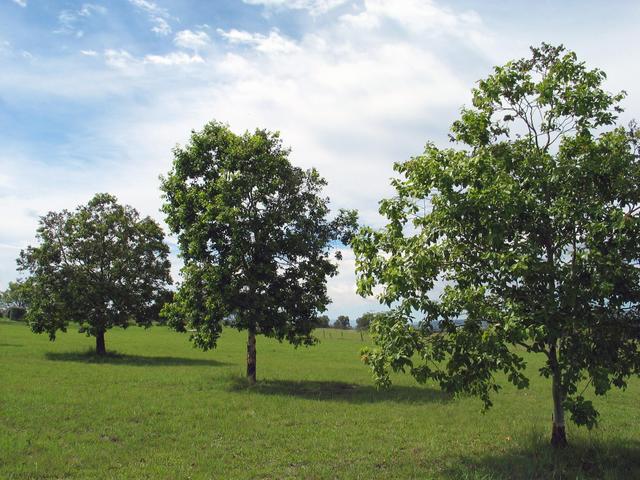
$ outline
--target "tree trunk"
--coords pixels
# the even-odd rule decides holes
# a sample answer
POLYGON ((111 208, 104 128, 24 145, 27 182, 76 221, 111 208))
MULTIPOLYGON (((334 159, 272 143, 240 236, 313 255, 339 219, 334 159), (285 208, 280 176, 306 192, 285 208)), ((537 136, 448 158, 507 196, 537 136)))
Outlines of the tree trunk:
POLYGON ((552 387, 553 407, 552 426, 551 445, 556 448, 567 447, 567 442, 564 415, 564 409, 563 405, 564 399, 564 394, 561 383, 561 377, 556 355, 555 344, 551 349, 550 353, 552 372, 552 387))
POLYGON ((250 384, 256 384, 256 341, 255 330, 252 328, 248 328, 247 353, 247 378, 250 384))
POLYGON ((105 330, 101 330, 96 333, 96 354, 99 355, 106 355, 105 336, 105 330))

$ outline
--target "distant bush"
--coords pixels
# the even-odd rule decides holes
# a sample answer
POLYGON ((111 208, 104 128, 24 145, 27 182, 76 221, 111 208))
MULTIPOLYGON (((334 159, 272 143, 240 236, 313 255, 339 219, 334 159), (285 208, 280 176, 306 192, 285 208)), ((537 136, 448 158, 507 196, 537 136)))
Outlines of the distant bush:
POLYGON ((7 317, 11 320, 16 321, 21 321, 24 319, 27 310, 23 307, 13 306, 8 308, 5 312, 7 317))

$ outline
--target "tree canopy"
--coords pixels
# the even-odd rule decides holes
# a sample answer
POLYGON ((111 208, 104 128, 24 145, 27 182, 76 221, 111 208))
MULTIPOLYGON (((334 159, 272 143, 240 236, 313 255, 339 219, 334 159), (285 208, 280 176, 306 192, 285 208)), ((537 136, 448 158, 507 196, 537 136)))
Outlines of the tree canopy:
POLYGON ((330 318, 326 315, 321 315, 317 317, 316 323, 316 327, 319 328, 328 328, 330 325, 330 318))
POLYGON ((339 315, 336 319, 333 325, 334 328, 339 329, 349 329, 351 328, 349 316, 345 315, 339 315))
POLYGON ((18 280, 18 281, 9 282, 7 289, 4 291, 0 291, 0 316, 6 316, 12 320, 22 320, 26 313, 27 303, 28 301, 24 286, 22 281, 18 280))
POLYGON ((23 308, 27 308, 27 300, 23 286, 23 282, 19 280, 9 282, 7 289, 4 291, 0 292, 0 304, 6 307, 10 307, 13 306, 23 308))
POLYGON ((50 212, 41 218, 37 233, 38 245, 22 251, 18 260, 19 268, 29 274, 24 284, 29 306, 26 318, 35 333, 47 332, 53 341, 58 330, 65 331, 70 321, 80 323, 81 331, 96 338, 96 350, 98 354, 106 353, 104 335, 107 329, 117 326, 126 328, 132 320, 140 325, 149 326, 155 318, 156 303, 166 295, 166 286, 171 283, 168 258, 169 247, 165 244, 163 230, 150 216, 142 218, 133 207, 119 205, 115 197, 103 193, 95 195, 89 202, 73 211, 50 212))
POLYGON ((170 325, 179 330, 193 330, 191 338, 195 345, 206 350, 215 347, 221 332, 224 319, 233 318, 234 327, 248 330, 247 375, 250 381, 256 380, 255 334, 260 334, 299 345, 313 345, 316 341, 311 332, 318 322, 317 317, 331 300, 327 297, 326 278, 336 274, 337 268, 330 255, 337 241, 347 242, 355 226, 356 213, 342 210, 333 220, 329 220, 329 199, 320 195, 326 183, 315 169, 305 170, 293 166, 289 160, 289 150, 284 148, 278 134, 263 130, 237 135, 223 124, 211 122, 198 132, 193 132, 188 145, 175 148, 173 167, 162 183, 168 225, 177 236, 184 265, 182 270, 183 280, 172 303, 164 310, 170 325))
POLYGON ((502 371, 508 381, 519 387, 528 386, 522 350, 541 354, 546 361, 539 374, 551 378, 553 405, 552 444, 566 444, 564 413, 568 409, 574 422, 592 428, 599 415, 585 392, 602 395, 613 387, 624 388, 628 377, 640 373, 639 328, 640 280, 640 187, 639 135, 634 125, 624 128, 615 124, 624 93, 612 94, 603 89, 604 71, 587 68, 571 51, 545 44, 531 50, 531 56, 497 68, 473 90, 473 103, 452 126, 451 137, 457 148, 441 148, 429 142, 423 154, 394 166, 401 177, 392 181, 397 195, 380 203, 380 212, 389 221, 383 230, 363 229, 353 243, 357 259, 358 289, 362 295, 372 295, 374 287, 381 286, 380 302, 397 307, 393 315, 373 324, 376 348, 362 352, 380 385, 389 385, 388 370, 407 370, 419 381, 436 380, 446 391, 477 394, 488 408, 491 404, 490 394, 501 389, 495 374, 502 371))

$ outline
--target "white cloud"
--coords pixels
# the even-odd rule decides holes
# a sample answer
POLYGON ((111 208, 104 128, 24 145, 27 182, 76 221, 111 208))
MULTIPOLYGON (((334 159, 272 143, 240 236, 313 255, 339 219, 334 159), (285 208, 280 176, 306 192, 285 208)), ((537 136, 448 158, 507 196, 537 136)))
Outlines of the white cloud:
POLYGON ((104 53, 106 64, 111 67, 123 70, 131 66, 137 62, 133 56, 127 51, 122 49, 117 50, 115 49, 107 49, 104 53))
POLYGON ((341 22, 352 27, 371 29, 383 27, 386 22, 392 22, 401 27, 408 33, 422 35, 427 38, 440 37, 444 35, 464 39, 478 47, 484 47, 488 50, 492 46, 490 33, 484 28, 481 18, 475 11, 471 10, 458 12, 440 5, 432 0, 405 0, 397 2, 390 2, 386 0, 365 0, 362 11, 354 14, 345 14, 340 17, 341 22))
POLYGON ((159 6, 154 2, 147 0, 129 0, 129 2, 137 8, 147 13, 150 21, 154 26, 150 30, 161 36, 165 36, 171 33, 172 31, 171 27, 168 21, 170 17, 168 10, 159 6))
POLYGON ((84 31, 78 27, 87 18, 93 16, 93 14, 105 15, 108 11, 104 6, 87 3, 81 6, 78 10, 62 10, 58 15, 58 19, 59 27, 53 32, 60 34, 72 34, 79 38, 84 37, 84 31))
MULTIPOLYGON (((71 30, 72 26, 75 22, 77 18, 77 13, 68 10, 64 10, 59 13, 58 17, 58 21, 62 28, 69 30, 71 30)), ((60 28, 58 31, 62 31, 60 28)))
POLYGON ((23 7, 23 8, 27 6, 27 0, 13 0, 14 2, 15 3, 21 7, 23 7))
POLYGON ((5 40, 6 41, 0 41, 0 60, 2 57, 15 58, 20 58, 24 60, 31 60, 35 57, 32 53, 26 50, 18 50, 13 48, 10 42, 5 40))
POLYGON ((231 43, 251 43, 255 40, 256 34, 245 31, 235 30, 237 29, 232 29, 228 31, 224 31, 223 29, 217 29, 217 32, 223 37, 231 43))
POLYGON ((196 54, 192 55, 189 55, 183 52, 173 52, 166 55, 149 55, 145 56, 144 61, 145 63, 170 66, 175 65, 184 65, 204 63, 204 59, 200 56, 196 54))
MULTIPOLYGON (((167 66, 186 67, 190 65, 197 65, 205 63, 205 59, 197 53, 191 54, 183 52, 171 52, 163 55, 153 54, 149 54, 142 57, 136 57, 126 50, 120 49, 106 49, 104 53, 105 64, 128 77, 138 77, 142 83, 146 82, 145 75, 146 71, 145 66, 167 66)), ((84 55, 92 56, 92 51, 87 52, 83 51, 84 55)))
POLYGON ((203 31, 195 31, 187 30, 180 31, 175 35, 174 44, 183 48, 195 50, 206 47, 210 44, 211 40, 208 34, 203 31))
POLYGON ((104 6, 92 4, 87 3, 82 5, 78 12, 77 12, 79 16, 83 16, 87 17, 92 15, 94 13, 102 14, 103 15, 107 13, 107 9, 104 6))
POLYGON ((338 263, 339 270, 337 275, 329 280, 327 287, 328 296, 332 299, 332 303, 328 307, 327 313, 331 318, 335 319, 338 315, 347 314, 351 316, 352 325, 355 325, 355 317, 367 311, 373 311, 381 309, 378 301, 373 298, 363 298, 358 296, 356 292, 355 257, 351 249, 343 248, 338 251, 340 251, 342 258, 338 263))
POLYGON ((244 44, 251 45, 258 51, 269 54, 271 53, 275 54, 280 53, 284 54, 291 53, 300 50, 297 44, 291 40, 284 37, 275 29, 270 32, 268 36, 257 33, 253 33, 232 29, 227 31, 218 28, 217 32, 230 43, 235 44, 244 44))
POLYGON ((168 17, 168 12, 165 8, 160 7, 154 2, 146 0, 129 0, 131 4, 144 11, 150 14, 157 15, 163 17, 168 17))
POLYGON ((90 56, 92 57, 97 56, 97 52, 94 50, 80 50, 80 53, 85 56, 90 56))
POLYGON ((172 31, 171 27, 165 19, 160 17, 155 17, 151 20, 156 24, 150 29, 155 33, 162 36, 165 36, 171 33, 172 31))
POLYGON ((336 7, 345 4, 347 0, 243 0, 244 3, 254 5, 261 5, 267 8, 278 9, 305 10, 314 16, 326 13, 336 7))

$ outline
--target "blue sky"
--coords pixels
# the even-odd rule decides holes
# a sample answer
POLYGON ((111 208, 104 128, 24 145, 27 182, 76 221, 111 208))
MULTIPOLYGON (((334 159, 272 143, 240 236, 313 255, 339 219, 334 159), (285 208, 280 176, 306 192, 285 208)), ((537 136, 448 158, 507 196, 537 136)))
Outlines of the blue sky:
MULTIPOLYGON (((172 146, 187 141, 190 131, 213 119, 227 122, 236 131, 261 127, 279 131, 292 150, 292 162, 303 167, 316 166, 329 182, 327 192, 336 207, 358 208, 365 223, 380 225, 376 202, 388 194, 393 163, 420 153, 427 140, 445 145, 447 131, 476 81, 489 73, 492 66, 526 55, 529 46, 544 42, 564 44, 590 65, 608 72, 608 89, 628 91, 622 122, 640 116, 640 68, 638 61, 640 2, 541 1, 317 0, 218 0, 214 1, 136 0, 88 1, 0 0, 0 290, 16 277, 15 259, 20 249, 33 242, 38 217, 48 211, 74 207, 104 190, 162 222, 157 176, 169 170, 172 146)), ((361 299, 354 294, 353 256, 345 250, 340 275, 330 281, 330 317, 345 313, 353 316, 378 307, 374 299, 361 299)))

